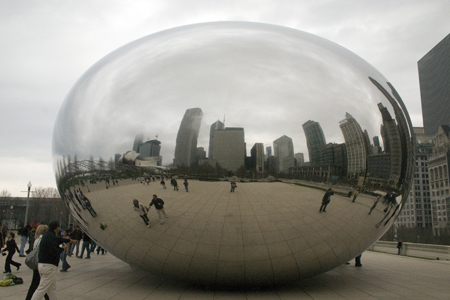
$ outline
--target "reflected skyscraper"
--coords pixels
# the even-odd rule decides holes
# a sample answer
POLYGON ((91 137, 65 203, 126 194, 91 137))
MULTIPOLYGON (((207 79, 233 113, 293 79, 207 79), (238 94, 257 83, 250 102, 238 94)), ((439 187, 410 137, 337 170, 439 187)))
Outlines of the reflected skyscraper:
POLYGON ((358 122, 347 112, 344 120, 340 121, 340 127, 344 137, 347 154, 347 176, 356 176, 363 175, 366 169, 367 152, 366 145, 366 140, 364 136, 363 132, 358 122))
POLYGON ((264 147, 263 143, 255 143, 251 150, 251 167, 258 172, 264 172, 265 157, 264 154, 264 147))
POLYGON ((309 120, 302 125, 306 138, 309 155, 309 160, 312 165, 316 164, 320 164, 319 158, 320 156, 320 150, 321 146, 325 146, 326 142, 324 134, 322 129, 319 123, 311 120, 309 120))
POLYGON ((423 119, 425 134, 433 135, 437 133, 439 125, 450 125, 450 33, 423 57, 418 62, 418 66, 420 87, 423 119))
POLYGON ((295 156, 294 157, 296 161, 296 166, 303 166, 304 164, 304 154, 302 153, 297 153, 293 155, 295 156))
POLYGON ((144 135, 143 134, 139 134, 135 137, 132 150, 138 153, 139 153, 139 149, 141 145, 143 142, 144 135))
POLYGON ((235 171, 245 164, 245 145, 244 128, 233 128, 228 127, 221 130, 216 130, 214 133, 214 138, 212 144, 212 153, 214 153, 214 160, 209 160, 210 164, 214 166, 216 162, 223 168, 227 170, 235 171))
POLYGON ((284 135, 273 142, 274 150, 274 155, 278 162, 278 171, 288 173, 290 167, 295 167, 294 153, 293 142, 291 138, 285 135, 284 135))
POLYGON ((185 114, 181 122, 179 130, 176 138, 175 157, 174 164, 177 166, 191 166, 197 164, 197 140, 203 114, 202 110, 199 108, 192 108, 186 110, 185 114))
POLYGON ((212 124, 210 128, 210 136, 208 154, 208 158, 212 160, 213 158, 214 160, 213 147, 212 147, 214 140, 214 135, 216 130, 223 130, 224 128, 224 123, 218 120, 212 124))
POLYGON ((400 136, 398 127, 396 122, 391 116, 387 108, 383 106, 383 104, 379 102, 378 107, 381 113, 383 121, 383 127, 385 138, 384 136, 385 141, 390 146, 386 148, 386 153, 390 154, 390 162, 391 166, 390 173, 390 179, 397 183, 400 176, 402 160, 402 152, 400 136))

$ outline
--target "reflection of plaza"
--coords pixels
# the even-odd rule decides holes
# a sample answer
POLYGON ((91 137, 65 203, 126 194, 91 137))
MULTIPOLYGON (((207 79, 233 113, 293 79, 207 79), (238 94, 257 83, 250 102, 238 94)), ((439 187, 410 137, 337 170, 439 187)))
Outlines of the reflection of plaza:
POLYGON ((133 265, 138 265, 169 276, 175 271, 177 278, 188 276, 194 281, 199 280, 212 283, 216 280, 224 284, 235 281, 225 275, 237 268, 241 270, 242 283, 271 283, 281 281, 288 274, 291 279, 306 277, 337 266, 338 262, 355 256, 372 244, 373 236, 381 236, 384 231, 373 226, 385 215, 382 211, 385 206, 380 204, 369 216, 368 213, 376 197, 362 194, 354 204, 344 193, 348 190, 337 188, 325 215, 319 214, 318 210, 324 191, 316 186, 307 187, 289 183, 276 182, 270 183, 239 183, 236 193, 229 193, 229 182, 206 182, 190 180, 190 193, 162 188, 158 181, 146 185, 137 180, 127 179, 119 181, 119 185, 105 189, 104 181, 89 185, 89 193, 86 186, 79 187, 84 193, 88 193, 93 206, 98 210, 98 217, 94 220, 85 212, 86 227, 98 242, 121 259, 125 259, 133 265), (165 209, 169 217, 163 226, 159 224, 156 213, 152 208, 149 213, 151 227, 149 230, 132 208, 132 199, 137 199, 143 204, 148 206, 152 194, 156 194, 166 203, 165 209), (102 230, 98 225, 99 221, 107 224, 107 230, 102 230), (210 265, 205 269, 198 266, 210 265))

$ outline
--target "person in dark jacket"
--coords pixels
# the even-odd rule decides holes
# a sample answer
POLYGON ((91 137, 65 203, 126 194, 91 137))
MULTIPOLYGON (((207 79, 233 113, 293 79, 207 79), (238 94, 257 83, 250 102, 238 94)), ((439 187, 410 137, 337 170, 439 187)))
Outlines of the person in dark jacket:
POLYGON ((80 254, 81 255, 76 257, 82 259, 83 257, 84 252, 86 249, 86 259, 90 259, 90 248, 92 241, 91 237, 85 232, 83 230, 82 237, 82 248, 80 254))
POLYGON ((21 265, 21 264, 16 262, 12 260, 13 255, 16 253, 16 250, 19 251, 19 249, 14 239, 15 235, 14 233, 10 232, 7 235, 6 247, 2 250, 2 254, 5 255, 5 251, 9 252, 8 253, 8 254, 5 261, 5 271, 2 273, 11 273, 11 269, 10 264, 15 265, 18 271, 21 265))
POLYGON ((154 205, 158 215, 160 222, 161 226, 164 222, 164 220, 162 217, 163 214, 166 219, 167 217, 167 216, 164 209, 164 202, 162 199, 158 198, 156 194, 154 194, 151 202, 149 205, 149 209, 154 205))
POLYGON ((58 268, 61 251, 67 250, 68 244, 63 247, 60 247, 61 244, 70 242, 74 244, 76 241, 57 236, 60 230, 60 224, 58 220, 49 221, 48 227, 49 231, 45 232, 39 245, 38 260, 39 260, 38 267, 39 273, 41 278, 40 283, 33 295, 32 300, 41 300, 47 292, 50 299, 57 299, 55 275, 58 268))
POLYGON ((19 230, 19 234, 21 234, 21 242, 20 246, 19 257, 26 257, 25 252, 25 247, 28 239, 28 235, 31 228, 31 226, 30 225, 26 225, 26 226, 19 230))
POLYGON ((332 189, 330 187, 324 195, 322 200, 322 204, 319 210, 319 212, 326 212, 326 208, 327 206, 330 202, 331 195, 335 194, 334 193, 332 189))

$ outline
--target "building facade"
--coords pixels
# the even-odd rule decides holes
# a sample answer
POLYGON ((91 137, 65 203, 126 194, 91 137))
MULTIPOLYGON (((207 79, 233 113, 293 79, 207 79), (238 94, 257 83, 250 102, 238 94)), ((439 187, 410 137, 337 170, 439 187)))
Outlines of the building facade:
POLYGON ((420 87, 422 108, 423 121, 425 133, 429 135, 435 135, 440 125, 450 125, 450 38, 450 33, 423 57, 418 62, 418 67, 420 87))
POLYGON ((311 120, 309 120, 302 125, 305 134, 309 156, 309 161, 311 165, 320 164, 322 163, 319 161, 320 151, 320 147, 325 146, 326 142, 324 134, 322 129, 319 123, 311 120))
POLYGON ((278 172, 288 173, 290 168, 295 166, 295 164, 293 142, 291 138, 285 135, 277 139, 273 143, 274 151, 274 155, 278 162, 278 172))

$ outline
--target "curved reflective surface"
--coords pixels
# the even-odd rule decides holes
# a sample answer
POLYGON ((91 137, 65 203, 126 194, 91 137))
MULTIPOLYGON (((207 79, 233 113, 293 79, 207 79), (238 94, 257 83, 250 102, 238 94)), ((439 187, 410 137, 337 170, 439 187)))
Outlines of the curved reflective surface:
POLYGON ((206 285, 241 286, 268 286, 288 282, 327 271, 359 255, 380 237, 396 219, 408 192, 412 169, 413 149, 412 126, 402 101, 391 84, 369 64, 344 48, 318 37, 292 29, 259 23, 219 22, 184 26, 148 36, 126 45, 103 58, 82 76, 65 99, 55 125, 53 144, 54 167, 59 190, 76 220, 103 247, 122 260, 155 273, 206 285), (164 201, 166 217, 152 205, 148 213, 149 228, 143 212, 148 208, 154 194, 164 201))

